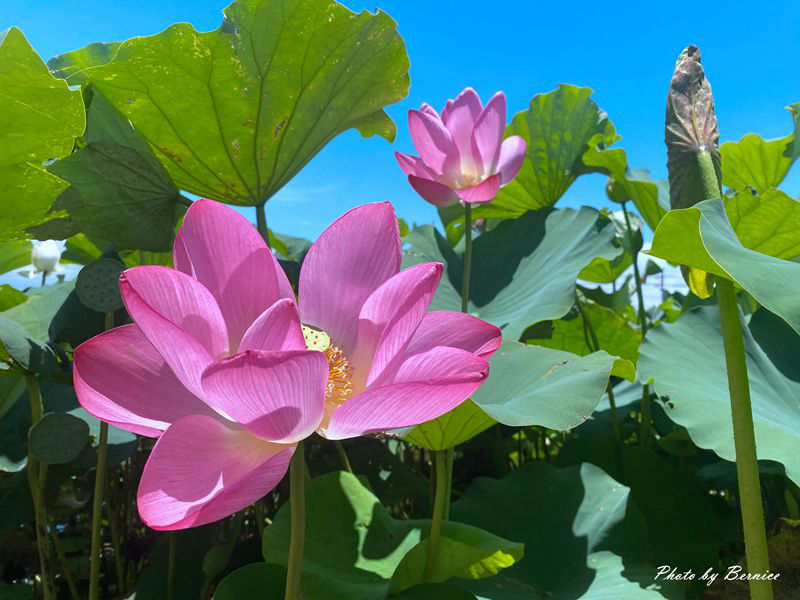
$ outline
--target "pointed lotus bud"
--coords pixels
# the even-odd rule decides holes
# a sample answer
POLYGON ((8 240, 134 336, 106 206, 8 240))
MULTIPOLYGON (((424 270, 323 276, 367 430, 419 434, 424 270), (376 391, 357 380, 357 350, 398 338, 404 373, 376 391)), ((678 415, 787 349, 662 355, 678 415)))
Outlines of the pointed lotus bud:
POLYGON ((688 208, 703 200, 721 196, 721 157, 719 147, 719 134, 711 88, 701 65, 700 52, 696 46, 689 46, 679 56, 669 88, 666 112, 665 142, 667 146, 671 209, 688 208))
POLYGON ((37 272, 43 272, 48 274, 56 270, 58 267, 61 251, 56 241, 52 240, 46 240, 34 244, 31 254, 31 261, 34 267, 37 272))

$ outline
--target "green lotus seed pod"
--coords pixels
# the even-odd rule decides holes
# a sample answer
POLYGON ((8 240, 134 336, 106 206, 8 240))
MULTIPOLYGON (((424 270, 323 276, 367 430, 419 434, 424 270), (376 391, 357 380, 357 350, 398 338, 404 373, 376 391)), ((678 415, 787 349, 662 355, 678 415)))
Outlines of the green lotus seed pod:
POLYGON ((110 312, 122 308, 123 304, 118 285, 119 276, 125 268, 124 264, 116 260, 107 258, 101 258, 83 267, 79 273, 76 281, 75 290, 81 302, 90 309, 102 312, 110 312))

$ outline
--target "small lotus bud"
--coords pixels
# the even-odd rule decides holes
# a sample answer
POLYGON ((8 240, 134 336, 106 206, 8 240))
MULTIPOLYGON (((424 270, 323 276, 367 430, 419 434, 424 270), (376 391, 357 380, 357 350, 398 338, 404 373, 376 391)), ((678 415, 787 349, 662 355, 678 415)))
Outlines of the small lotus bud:
POLYGON ((606 185, 606 195, 612 202, 623 203, 630 199, 630 198, 622 185, 611 177, 608 177, 606 185))
POLYGON ((48 274, 56 270, 59 264, 59 260, 61 255, 61 251, 56 241, 52 240, 46 240, 34 244, 31 254, 31 261, 36 271, 48 274))

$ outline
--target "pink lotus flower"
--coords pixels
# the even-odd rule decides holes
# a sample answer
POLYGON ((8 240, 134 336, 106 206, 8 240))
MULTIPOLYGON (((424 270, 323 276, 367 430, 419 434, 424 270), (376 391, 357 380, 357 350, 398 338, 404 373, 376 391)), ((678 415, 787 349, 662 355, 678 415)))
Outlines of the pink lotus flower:
POLYGON ((449 99, 440 116, 430 105, 423 104, 419 110, 409 110, 409 131, 420 157, 395 152, 395 157, 401 168, 406 174, 412 187, 427 201, 437 206, 447 206, 459 201, 463 203, 487 203, 494 199, 500 187, 511 181, 517 175, 525 156, 526 144, 522 137, 512 136, 503 140, 506 122, 506 99, 502 92, 496 93, 484 107, 473 88, 466 88, 454 101, 449 99))
POLYGON ((145 466, 138 493, 139 512, 144 522, 154 529, 180 529, 215 521, 254 503, 282 480, 297 442, 317 430, 331 438, 343 438, 419 424, 447 412, 472 394, 488 375, 487 357, 500 345, 500 330, 466 314, 426 311, 442 273, 442 264, 432 263, 400 271, 400 240, 393 210, 388 203, 355 208, 330 226, 308 252, 300 276, 299 314, 291 288, 280 266, 252 225, 232 209, 208 200, 199 200, 189 210, 174 245, 175 269, 153 266, 131 268, 121 275, 120 287, 127 310, 136 323, 113 329, 84 343, 74 351, 74 381, 79 400, 87 411, 107 422, 145 436, 160 436, 145 466))

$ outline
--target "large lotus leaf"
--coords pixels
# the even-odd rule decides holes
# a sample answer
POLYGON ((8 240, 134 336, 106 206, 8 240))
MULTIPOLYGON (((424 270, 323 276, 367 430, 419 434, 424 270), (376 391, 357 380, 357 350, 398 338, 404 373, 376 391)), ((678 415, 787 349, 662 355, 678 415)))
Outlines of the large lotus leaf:
POLYGON ((461 585, 483 597, 499 600, 546 598, 554 600, 616 600, 659 599, 665 597, 683 598, 682 588, 679 595, 657 592, 660 582, 654 582, 654 570, 645 563, 648 542, 642 517, 629 497, 631 491, 591 463, 560 469, 541 461, 527 462, 501 479, 477 478, 450 510, 453 519, 480 527, 497 535, 522 541, 527 549, 522 560, 491 579, 474 581, 459 580, 461 585))
POLYGON ((800 202, 777 189, 768 189, 759 194, 747 189, 734 195, 725 197, 725 210, 732 227, 742 245, 746 248, 781 259, 790 260, 800 255, 800 202))
POLYGON ((113 59, 122 42, 103 43, 95 42, 81 49, 57 56, 48 60, 47 65, 54 76, 66 79, 70 77, 70 83, 74 84, 86 81, 83 73, 86 69, 108 63, 113 59))
MULTIPOLYGON (((665 412, 676 423, 686 428, 696 445, 715 451, 722 458, 734 461, 735 455, 728 386, 718 308, 705 307, 685 314, 673 324, 664 325, 649 332, 641 348, 639 370, 643 381, 654 380, 656 394, 668 400, 665 412)), ((776 316, 760 308, 752 317, 744 335, 758 458, 783 463, 788 477, 800 484, 800 381, 800 336, 776 316)))
MULTIPOLYGON (((605 149, 592 142, 583 156, 583 161, 588 167, 597 169, 609 175, 621 186, 626 196, 633 201, 639 213, 651 229, 655 230, 661 219, 669 209, 669 184, 665 181, 653 181, 650 177, 648 171, 639 169, 630 169, 627 164, 626 151, 622 149, 605 149)), ((599 138, 598 142, 604 141, 599 138)))
POLYGON ((94 93, 88 112, 87 145, 76 152, 52 164, 49 171, 71 184, 75 193, 62 195, 54 208, 64 208, 81 231, 94 238, 102 239, 118 247, 157 251, 171 250, 174 231, 181 207, 178 203, 179 193, 169 176, 148 145, 136 132, 125 118, 99 93, 94 93))
POLYGON ((437 418, 414 427, 404 435, 404 439, 427 449, 432 450, 443 450, 453 447, 466 441, 492 426, 497 422, 474 403, 470 398, 460 405, 437 418))
POLYGON ((0 315, 13 320, 20 324, 33 339, 48 340, 48 331, 51 321, 74 287, 74 281, 66 281, 42 288, 35 288, 27 301, 1 313, 0 315))
POLYGON ((581 160, 588 143, 597 133, 606 145, 612 144, 617 138, 614 127, 604 111, 599 108, 590 97, 594 90, 561 83, 557 89, 551 92, 534 96, 528 110, 518 113, 506 129, 506 136, 518 135, 525 139, 527 146, 525 159, 517 177, 499 191, 496 198, 490 203, 479 207, 475 212, 475 217, 516 217, 528 211, 551 206, 564 194, 578 176, 596 170, 586 167, 581 160))
POLYGON ((649 254, 679 264, 688 266, 732 280, 748 292, 763 306, 785 319, 796 331, 800 331, 800 303, 797 299, 797 292, 800 288, 800 264, 780 259, 746 248, 737 238, 727 218, 722 200, 718 198, 701 202, 691 208, 669 211, 657 228, 649 254))
MULTIPOLYGON (((28 372, 45 373, 52 373, 58 369, 58 359, 52 347, 40 337, 32 336, 21 323, 0 313, 0 360, 5 361, 11 359, 23 369, 28 372)), ((8 312, 25 305, 21 304, 4 312, 8 312)))
POLYGON ((586 420, 603 397, 615 358, 602 351, 582 357, 567 352, 506 341, 490 359, 491 369, 486 383, 474 393, 473 400, 484 411, 499 422, 513 426, 540 425, 554 429, 566 430, 576 426, 586 420))
MULTIPOLYGON (((213 199, 241 205, 262 204, 291 179, 327 142, 343 131, 355 127, 365 136, 377 134, 391 141, 396 128, 382 108, 405 97, 409 85, 407 53, 392 19, 382 12, 355 14, 343 6, 327 0, 237 0, 225 10, 225 20, 218 30, 202 34, 187 24, 177 24, 154 36, 134 38, 120 45, 110 62, 78 72, 77 79, 87 79, 127 117, 153 148, 178 187, 213 199)), ((97 60, 83 51, 73 62, 68 55, 57 60, 61 64, 97 60)))
POLYGON ((710 502, 708 494, 657 454, 642 447, 619 444, 611 437, 577 437, 570 440, 559 451, 556 461, 560 467, 588 462, 597 466, 631 489, 631 495, 646 521, 651 541, 650 559, 654 565, 670 564, 682 572, 690 569, 700 573, 717 565, 720 548, 724 543, 722 526, 710 502))
POLYGON ((7 284, 2 284, 0 287, 0 312, 7 310, 24 302, 28 299, 27 295, 15 288, 7 284))
POLYGON ((30 264, 32 247, 30 242, 21 240, 12 240, 0 242, 0 274, 2 274, 30 264))
POLYGON ((613 224, 615 235, 614 244, 624 249, 623 253, 611 260, 601 257, 597 257, 588 265, 581 270, 578 276, 579 280, 595 283, 609 283, 614 282, 632 265, 634 253, 638 253, 643 246, 642 223, 636 214, 629 214, 628 219, 631 225, 632 235, 628 237, 627 224, 624 213, 619 211, 607 213, 603 210, 603 214, 613 224))
POLYGON ((229 573, 219 584, 214 591, 213 600, 283 600, 285 594, 286 570, 279 565, 261 562, 249 564, 229 573))
MULTIPOLYGON (((354 475, 344 472, 332 472, 314 479, 306 494, 306 537, 302 585, 306 600, 348 600, 355 597, 364 600, 385 598, 391 586, 398 590, 417 584, 415 569, 402 568, 393 582, 395 571, 411 550, 415 553, 408 558, 415 566, 425 545, 420 545, 430 527, 429 520, 397 520, 390 516, 377 497, 354 475)), ((455 523, 446 523, 442 533, 446 536, 446 560, 437 568, 437 581, 457 575, 479 577, 513 563, 523 553, 520 545, 468 526, 455 523)), ((264 557, 268 562, 287 566, 290 535, 290 507, 286 503, 278 512, 272 524, 265 530, 263 542, 264 557)))
POLYGON ((429 583, 416 586, 407 590, 396 596, 397 600, 476 600, 475 595, 452 583, 429 583))
MULTIPOLYGON (((598 348, 594 348, 594 341, 582 314, 576 311, 569 313, 566 317, 551 322, 546 335, 525 339, 527 343, 565 351, 584 356, 596 350, 603 350, 612 355, 617 356, 633 365, 637 363, 642 333, 629 325, 627 321, 609 309, 594 303, 585 303, 584 312, 599 344, 598 348)), ((622 363, 616 365, 614 374, 630 378, 626 371, 629 365, 622 363)))
MULTIPOLYGON (((506 339, 517 339, 528 326, 540 321, 559 318, 568 312, 574 303, 575 281, 579 272, 596 257, 613 258, 623 251, 613 245, 614 229, 607 219, 599 219, 599 212, 586 206, 577 211, 571 209, 531 211, 519 218, 504 221, 475 240, 473 246, 469 312, 501 328, 506 339)), ((462 252, 455 250, 431 225, 416 229, 403 239, 411 246, 404 254, 404 266, 433 261, 445 263, 445 273, 431 305, 432 310, 460 310, 463 271, 462 252)))
POLYGON ((737 142, 728 142, 721 145, 722 163, 722 184, 732 189, 741 191, 751 187, 760 193, 777 186, 781 183, 800 154, 800 142, 797 138, 800 131, 800 102, 788 106, 793 122, 793 130, 788 136, 774 140, 766 141, 756 134, 747 134, 737 142))
POLYGON ((43 162, 69 153, 72 149, 75 138, 83 132, 85 125, 84 107, 80 92, 70 90, 65 82, 52 76, 19 29, 13 27, 0 33, 0 78, 4 90, 0 97, 0 197, 3 209, 0 219, 0 239, 11 239, 23 236, 23 230, 44 220, 50 206, 66 184, 40 167, 43 162))

